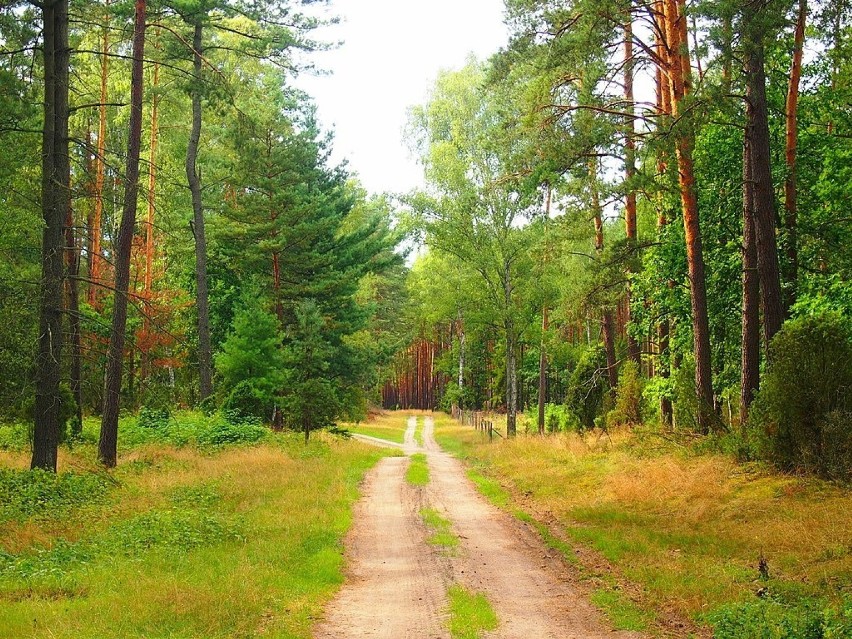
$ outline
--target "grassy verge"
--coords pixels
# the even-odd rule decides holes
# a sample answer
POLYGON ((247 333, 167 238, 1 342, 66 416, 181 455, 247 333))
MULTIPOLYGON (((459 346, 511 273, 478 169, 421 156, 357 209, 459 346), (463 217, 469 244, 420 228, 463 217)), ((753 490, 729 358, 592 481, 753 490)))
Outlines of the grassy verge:
POLYGON ((407 428, 408 419, 410 415, 404 412, 391 412, 389 413, 379 414, 368 422, 355 424, 344 424, 343 426, 354 433, 370 436, 402 444, 404 443, 404 434, 407 428))
POLYGON ((27 454, 6 451, 0 463, 0 579, 0 637, 128 637, 309 637, 312 623, 342 581, 342 537, 348 528, 359 481, 383 453, 375 448, 318 434, 306 448, 298 436, 269 435, 256 445, 209 448, 182 447, 152 442, 124 448, 119 467, 110 475, 88 472, 93 454, 85 444, 63 453, 63 467, 76 469, 75 473, 49 477, 17 469, 26 464, 27 454))
POLYGON ((437 441, 472 465, 474 482, 497 503, 507 498, 506 508, 518 510, 520 498, 529 512, 550 513, 571 545, 593 549, 624 577, 642 588, 634 604, 594 566, 588 569, 595 581, 593 597, 619 627, 640 627, 651 618, 641 611, 670 610, 713 628, 718 637, 829 637, 852 636, 852 497, 850 490, 812 479, 778 475, 764 467, 738 464, 727 456, 705 453, 647 432, 615 432, 610 437, 563 435, 544 438, 520 436, 513 441, 488 444, 480 434, 445 417, 436 418, 437 441), (770 569, 768 579, 761 579, 757 566, 762 556, 770 569), (498 477, 514 498, 501 495, 498 477))
POLYGON ((451 522, 441 516, 439 512, 433 509, 427 508, 421 509, 421 515, 425 523, 432 533, 427 541, 431 544, 442 547, 448 551, 454 550, 459 545, 459 539, 451 530, 451 522))
POLYGON ((406 472, 406 479, 411 485, 418 486, 427 486, 430 480, 429 470, 426 455, 419 453, 411 456, 409 466, 406 472))
POLYGON ((482 593, 473 593, 458 585, 453 585, 448 589, 449 613, 448 626, 453 639, 477 639, 482 636, 484 632, 495 630, 498 624, 496 615, 490 603, 482 593))

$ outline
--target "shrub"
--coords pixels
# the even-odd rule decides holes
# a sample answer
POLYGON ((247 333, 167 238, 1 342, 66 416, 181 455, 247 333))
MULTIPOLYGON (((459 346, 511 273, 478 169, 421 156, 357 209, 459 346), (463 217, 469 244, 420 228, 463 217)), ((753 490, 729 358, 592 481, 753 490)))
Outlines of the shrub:
POLYGON ((697 396, 695 380, 695 366, 694 357, 690 354, 684 357, 681 365, 672 371, 673 399, 673 408, 674 424, 677 429, 698 431, 698 419, 699 401, 697 396))
MULTIPOLYGON (((59 424, 60 428, 59 437, 59 442, 64 443, 68 440, 69 424, 72 419, 76 422, 76 417, 77 405, 72 392, 67 384, 61 384, 59 388, 59 424)), ((22 412, 22 417, 27 421, 28 435, 28 441, 32 444, 35 412, 35 398, 32 396, 27 399, 22 412)))
POLYGON ((771 461, 784 470, 803 470, 834 479, 852 479, 852 355, 852 333, 846 320, 835 314, 826 314, 799 318, 787 322, 773 340, 770 347, 771 358, 760 390, 752 406, 749 425, 765 436, 771 461))
POLYGON ((160 430, 166 430, 169 424, 170 412, 167 408, 159 407, 146 406, 141 408, 137 418, 137 422, 140 427, 144 428, 160 430))
POLYGON ((229 444, 254 443, 264 438, 269 431, 264 427, 260 425, 260 420, 252 418, 240 418, 232 413, 225 415, 225 418, 216 420, 206 429, 198 434, 198 444, 204 446, 221 446, 229 444))
POLYGON ((253 418, 262 421, 270 418, 273 407, 273 403, 267 391, 259 387, 251 380, 245 380, 238 383, 230 392, 222 407, 223 413, 236 416, 238 420, 253 418))
POLYGON ((619 382, 616 392, 615 407, 607 414, 607 425, 636 425, 642 422, 641 408, 643 389, 643 381, 637 364, 632 361, 627 361, 622 364, 619 374, 619 382))
POLYGON ((605 351, 602 346, 598 345, 585 350, 570 378, 566 400, 567 406, 577 418, 583 428, 592 429, 595 425, 595 419, 602 409, 605 395, 609 388, 606 372, 607 368, 605 351))
POLYGON ((15 520, 21 521, 30 517, 47 516, 55 516, 65 512, 71 508, 97 501, 106 493, 110 485, 105 477, 96 474, 54 473, 38 469, 32 470, 0 469, 0 521, 15 520))

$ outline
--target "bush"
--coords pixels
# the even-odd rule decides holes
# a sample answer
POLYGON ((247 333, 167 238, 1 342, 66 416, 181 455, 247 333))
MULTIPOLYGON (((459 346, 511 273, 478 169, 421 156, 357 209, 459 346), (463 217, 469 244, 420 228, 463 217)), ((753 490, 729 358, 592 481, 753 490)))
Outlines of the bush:
POLYGON ((163 431, 168 428, 170 417, 170 411, 166 408, 161 407, 143 406, 140 410, 137 420, 138 425, 143 428, 154 429, 163 431))
POLYGON ((644 383, 637 365, 634 361, 627 361, 622 364, 619 374, 619 382, 616 392, 615 407, 607 414, 607 425, 636 425, 642 422, 641 408, 644 383))
MULTIPOLYGON (((76 417, 77 405, 72 392, 67 384, 61 384, 59 388, 59 425, 60 429, 59 434, 59 443, 64 443, 68 440, 69 424, 72 420, 76 421, 76 417)), ((33 435, 35 412, 35 396, 30 396, 24 405, 22 417, 27 421, 28 435, 28 440, 31 444, 33 440, 33 435)))
POLYGON ((198 444, 204 446, 221 446, 229 444, 250 443, 258 442, 268 434, 268 429, 260 425, 260 420, 251 418, 241 418, 233 413, 226 413, 225 418, 216 420, 206 429, 198 434, 198 444))
POLYGON ((566 399, 567 406, 579 421, 581 426, 586 429, 592 429, 595 425, 595 419, 602 409, 605 395, 608 391, 606 354, 602 346, 598 345, 585 350, 570 378, 566 399))
POLYGON ((32 517, 61 515, 69 509, 97 501, 106 493, 110 486, 106 478, 98 474, 54 473, 38 469, 30 470, 0 469, 0 521, 16 520, 22 521, 32 517))
POLYGON ((262 421, 270 419, 273 407, 273 403, 268 392, 254 384, 252 380, 245 380, 238 383, 230 392, 222 407, 223 413, 236 416, 238 420, 247 419, 254 419, 262 421))
POLYGON ((765 436, 770 460, 783 470, 804 470, 832 479, 852 479, 852 332, 847 321, 837 314, 825 314, 800 318, 787 322, 773 340, 770 347, 771 358, 760 390, 751 408, 750 426, 765 436))
POLYGON ((674 425, 677 429, 699 431, 698 424, 699 401, 697 396, 695 378, 695 364, 694 357, 690 354, 684 357, 681 365, 672 372, 674 425))
POLYGON ((707 619, 713 627, 715 639, 839 639, 852 636, 852 599, 846 598, 837 607, 829 605, 822 601, 801 601, 794 604, 777 601, 771 598, 726 605, 707 615, 707 619))

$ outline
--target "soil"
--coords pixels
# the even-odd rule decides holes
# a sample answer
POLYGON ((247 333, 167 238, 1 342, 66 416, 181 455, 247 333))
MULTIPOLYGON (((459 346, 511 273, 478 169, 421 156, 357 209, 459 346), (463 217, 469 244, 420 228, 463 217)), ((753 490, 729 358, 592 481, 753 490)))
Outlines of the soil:
POLYGON ((383 458, 366 478, 361 499, 356 506, 353 526, 346 539, 347 579, 314 633, 315 639, 395 638, 448 639, 446 590, 455 583, 485 595, 497 613, 498 629, 483 636, 504 639, 623 639, 644 637, 640 633, 611 630, 572 582, 572 578, 558 554, 546 548, 537 535, 504 512, 487 502, 472 485, 459 461, 441 450, 434 440, 432 418, 425 417, 422 448, 414 441, 415 416, 409 419, 404 445, 376 441, 401 448, 408 454, 419 452, 426 453, 431 481, 424 489, 412 486, 405 481, 408 457, 383 458), (452 531, 460 540, 454 552, 427 543, 429 532, 424 525, 420 512, 424 508, 433 508, 452 523, 452 531))

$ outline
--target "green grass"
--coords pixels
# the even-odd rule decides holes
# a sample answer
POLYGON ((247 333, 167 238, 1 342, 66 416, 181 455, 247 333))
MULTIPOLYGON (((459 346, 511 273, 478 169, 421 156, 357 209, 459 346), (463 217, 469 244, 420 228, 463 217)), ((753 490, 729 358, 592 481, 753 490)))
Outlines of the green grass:
POLYGON ((406 480, 412 485, 421 487, 428 485, 430 478, 426 455, 421 453, 411 455, 409 465, 406 474, 406 480))
POLYGON ((649 620, 653 618, 652 615, 638 607, 632 602, 619 590, 611 588, 599 588, 592 593, 591 600, 607 617, 615 630, 642 631, 647 629, 649 620))
POLYGON ((427 541, 431 544, 442 547, 449 551, 455 550, 459 543, 459 538, 451 532, 451 522, 443 517, 434 509, 424 508, 420 512, 424 522, 430 529, 432 533, 427 541))
POLYGON ((478 639, 485 632, 496 630, 498 624, 498 619, 488 599, 481 593, 473 593, 456 584, 451 586, 448 591, 449 611, 448 627, 453 639, 478 639))
MULTIPOLYGON (((298 435, 269 435, 253 446, 219 446, 201 450, 152 442, 122 445, 125 452, 110 481, 82 472, 43 478, 28 471, 2 471, 0 490, 21 489, 0 513, 0 637, 79 639, 164 637, 221 639, 239 637, 307 638, 323 607, 342 582, 342 539, 351 522, 351 508, 365 472, 383 455, 379 448, 319 435, 306 447, 298 435)), ((94 452, 84 444, 63 453, 65 463, 85 468, 94 452)), ((18 466, 26 463, 27 454, 6 453, 0 459, 0 464, 18 466)))

